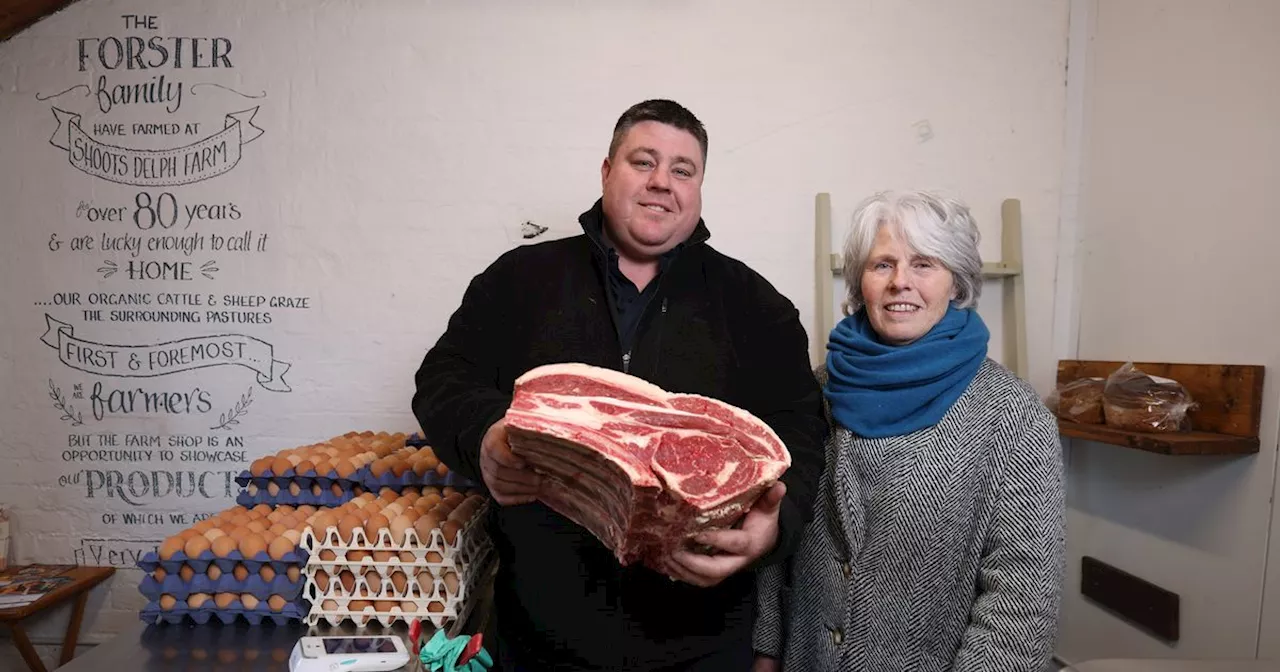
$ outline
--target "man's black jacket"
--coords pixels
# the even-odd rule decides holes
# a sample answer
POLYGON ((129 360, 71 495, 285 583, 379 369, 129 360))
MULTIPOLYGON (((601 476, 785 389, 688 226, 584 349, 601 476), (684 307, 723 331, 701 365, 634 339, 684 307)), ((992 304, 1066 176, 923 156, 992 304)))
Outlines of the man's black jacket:
MULTIPOLYGON (((728 647, 749 647, 755 607, 755 572, 742 572, 711 588, 697 588, 638 566, 621 568, 609 550, 582 528, 539 503, 495 509, 488 522, 501 564, 495 588, 495 607, 502 646, 514 648, 521 663, 535 669, 648 669, 679 664, 728 647)), ((807 338, 794 306, 755 271, 707 246, 708 229, 701 223, 655 282, 660 283, 639 321, 626 370, 669 391, 705 395, 744 408, 769 424, 786 444, 794 464, 782 478, 788 490, 780 512, 780 537, 776 548, 756 565, 780 562, 795 550, 815 497, 826 431, 820 389, 807 361, 807 338)), ((608 300, 606 251, 599 238, 603 216, 600 201, 580 218, 586 235, 519 247, 506 253, 472 280, 447 329, 417 370, 412 409, 439 458, 452 469, 480 483, 479 448, 484 431, 503 416, 511 400, 514 380, 529 369, 548 363, 579 362, 623 371, 624 357, 608 300)))

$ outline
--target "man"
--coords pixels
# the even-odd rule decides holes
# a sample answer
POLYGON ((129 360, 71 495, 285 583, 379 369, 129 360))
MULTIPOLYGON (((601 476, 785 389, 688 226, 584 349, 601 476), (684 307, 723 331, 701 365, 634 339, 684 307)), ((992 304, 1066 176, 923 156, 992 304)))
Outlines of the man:
POLYGON ((755 271, 708 246, 709 231, 701 219, 701 192, 708 142, 701 122, 682 106, 668 100, 650 100, 633 106, 619 118, 601 173, 604 194, 580 219, 584 235, 511 249, 473 280, 442 336, 417 371, 413 410, 437 455, 452 469, 485 485, 495 502, 489 524, 500 562, 494 597, 498 636, 496 659, 508 670, 747 670, 752 664, 751 632, 755 606, 755 568, 780 562, 793 552, 812 507, 826 430, 820 390, 807 362, 807 338, 794 306, 755 271), (705 533, 694 541, 719 549, 714 556, 682 550, 669 560, 671 578, 640 566, 621 567, 610 551, 584 529, 537 501, 540 477, 511 453, 502 419, 512 398, 513 380, 536 365, 575 361, 625 371, 671 391, 706 395, 749 410, 771 426, 789 449, 794 463, 779 485, 765 494, 735 529, 705 533))

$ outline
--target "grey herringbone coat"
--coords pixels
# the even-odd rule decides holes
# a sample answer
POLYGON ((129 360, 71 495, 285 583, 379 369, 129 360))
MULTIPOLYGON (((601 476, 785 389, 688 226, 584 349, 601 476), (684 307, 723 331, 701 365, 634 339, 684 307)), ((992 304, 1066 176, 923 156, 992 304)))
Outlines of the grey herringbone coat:
POLYGON ((800 549, 789 565, 771 567, 760 573, 760 611, 755 632, 756 651, 781 658, 786 672, 1039 672, 1049 663, 1055 644, 1065 560, 1064 477, 1057 423, 1030 386, 990 359, 938 425, 903 436, 867 440, 833 424, 813 520, 806 529, 800 549))

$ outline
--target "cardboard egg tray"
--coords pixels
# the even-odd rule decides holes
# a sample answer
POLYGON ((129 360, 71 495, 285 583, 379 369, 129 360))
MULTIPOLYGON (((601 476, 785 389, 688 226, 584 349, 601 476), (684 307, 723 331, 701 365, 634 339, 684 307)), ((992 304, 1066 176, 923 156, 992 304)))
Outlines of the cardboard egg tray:
POLYGON ((364 489, 358 485, 346 487, 336 493, 330 488, 315 486, 306 489, 300 488, 298 493, 294 494, 289 487, 281 489, 273 496, 268 489, 250 484, 240 491, 236 498, 236 503, 246 508, 251 508, 260 504, 266 504, 273 507, 282 505, 297 506, 310 505, 315 507, 334 508, 338 507, 363 493, 364 489))
POLYGON ((239 599, 233 600, 227 608, 218 608, 212 598, 198 608, 192 609, 182 600, 174 608, 166 610, 160 607, 159 600, 149 601, 139 613, 140 620, 152 624, 180 624, 186 622, 193 622, 201 626, 215 619, 224 624, 230 624, 242 619, 252 625, 260 625, 265 619, 280 625, 293 621, 302 621, 307 615, 307 605, 300 597, 288 602, 279 613, 272 610, 264 599, 253 609, 247 609, 239 599))
POLYGON ((245 558, 239 550, 232 551, 225 557, 217 557, 208 549, 195 558, 190 558, 182 551, 175 552, 169 560, 161 560, 155 551, 147 553, 136 563, 138 567, 149 573, 154 572, 157 567, 161 567, 170 575, 177 575, 184 564, 189 566, 198 574, 206 574, 209 564, 216 564, 225 574, 232 572, 237 564, 244 564, 250 573, 257 573, 263 565, 268 565, 279 574, 283 574, 291 566, 304 566, 308 560, 308 552, 300 546, 278 559, 271 558, 266 551, 257 553, 253 558, 245 558))
POLYGON ((291 484, 297 484, 302 491, 309 491, 313 485, 318 485, 321 489, 328 490, 335 484, 346 491, 360 483, 359 474, 367 470, 367 466, 356 471, 348 477, 339 477, 336 470, 331 470, 325 474, 318 474, 313 468, 305 473, 299 474, 292 468, 278 474, 269 469, 265 470, 261 476, 254 476, 247 468, 233 480, 244 489, 251 485, 265 491, 273 482, 283 492, 287 492, 291 484))
POLYGON ((189 595, 203 593, 208 594, 223 593, 250 594, 259 599, 264 601, 272 595, 279 595, 289 600, 293 600, 300 596, 306 583, 304 576, 300 575, 297 581, 290 581, 286 573, 281 571, 270 583, 256 573, 250 575, 244 580, 237 580, 231 572, 223 573, 217 580, 210 579, 206 574, 197 574, 189 581, 184 581, 176 574, 171 574, 158 581, 150 574, 145 576, 139 586, 139 591, 149 600, 154 602, 159 600, 162 594, 169 594, 181 601, 185 601, 189 595))

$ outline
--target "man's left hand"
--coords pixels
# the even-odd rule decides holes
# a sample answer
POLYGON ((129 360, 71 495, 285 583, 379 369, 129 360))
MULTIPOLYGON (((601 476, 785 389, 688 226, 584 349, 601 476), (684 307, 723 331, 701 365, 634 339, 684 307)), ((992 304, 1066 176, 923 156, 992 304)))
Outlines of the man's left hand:
POLYGON ((786 491, 785 483, 779 481, 761 496, 743 518, 741 527, 737 529, 709 530, 694 536, 692 542, 713 548, 718 554, 708 555, 684 549, 675 550, 665 568, 672 577, 696 586, 711 587, 748 566, 773 549, 778 539, 779 508, 786 491))

